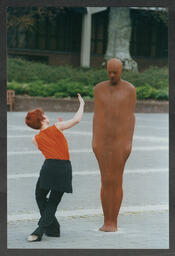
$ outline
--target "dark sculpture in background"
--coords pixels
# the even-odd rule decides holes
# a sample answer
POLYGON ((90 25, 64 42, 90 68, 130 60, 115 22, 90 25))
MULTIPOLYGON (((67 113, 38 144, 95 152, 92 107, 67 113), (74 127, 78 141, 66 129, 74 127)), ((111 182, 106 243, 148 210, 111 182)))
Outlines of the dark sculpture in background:
POLYGON ((104 217, 104 225, 98 230, 109 232, 113 232, 117 231, 117 220, 123 197, 122 181, 125 164, 131 152, 133 135, 135 124, 135 114, 134 116, 136 101, 136 91, 134 86, 128 82, 121 79, 122 69, 122 63, 119 59, 113 58, 107 62, 107 69, 109 80, 101 82, 95 86, 94 93, 94 98, 95 102, 93 122, 93 135, 92 146, 99 165, 101 176, 101 200, 104 217))

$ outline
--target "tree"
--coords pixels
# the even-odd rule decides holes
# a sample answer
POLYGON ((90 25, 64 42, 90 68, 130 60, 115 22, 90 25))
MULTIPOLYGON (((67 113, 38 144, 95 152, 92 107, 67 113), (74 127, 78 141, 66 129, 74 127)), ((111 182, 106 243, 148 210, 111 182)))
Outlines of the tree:
POLYGON ((7 10, 7 20, 8 40, 8 47, 12 48, 16 48, 16 43, 20 49, 25 47, 26 37, 26 33, 27 31, 34 32, 36 28, 35 24, 37 19, 43 20, 47 17, 50 23, 56 22, 55 21, 55 17, 61 12, 66 12, 68 8, 60 7, 41 7, 43 8, 35 7, 23 7, 15 8, 9 7, 7 10), (20 37, 16 36, 20 33, 20 37))
POLYGON ((137 64, 132 58, 130 54, 129 50, 131 31, 132 28, 131 25, 130 15, 129 8, 125 8, 111 7, 110 10, 109 15, 108 36, 108 41, 107 50, 105 55, 105 59, 108 60, 111 58, 115 57, 120 59, 123 63, 123 68, 126 69, 130 70, 137 71, 137 64))
POLYGON ((21 7, 17 8, 9 7, 7 10, 7 28, 10 29, 13 27, 14 28, 21 28, 24 30, 33 30, 35 22, 36 17, 43 18, 48 17, 50 22, 53 22, 56 16, 60 11, 65 12, 66 12, 68 8, 62 7, 41 7, 43 8, 35 7, 21 7))
MULTIPOLYGON (((123 65, 124 69, 133 70, 137 70, 137 64, 132 58, 129 51, 131 32, 132 28, 130 16, 130 12, 129 8, 125 8, 111 7, 110 9, 109 16, 108 37, 108 41, 107 50, 105 55, 105 59, 107 60, 113 57, 115 57, 120 58, 123 63, 123 65)), ((158 23, 162 23, 168 26, 168 12, 166 8, 156 8, 143 7, 145 8, 140 7, 139 9, 143 11, 140 12, 140 17, 142 18, 143 16, 149 19, 153 22, 155 21, 158 23)))

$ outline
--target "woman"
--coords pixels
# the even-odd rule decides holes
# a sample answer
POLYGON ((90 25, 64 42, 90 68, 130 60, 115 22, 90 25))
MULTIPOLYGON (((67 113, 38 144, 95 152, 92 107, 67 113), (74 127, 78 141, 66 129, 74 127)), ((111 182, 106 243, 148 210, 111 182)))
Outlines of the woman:
POLYGON ((35 194, 37 203, 40 211, 41 216, 38 224, 38 228, 28 237, 28 241, 33 242, 37 241, 41 241, 44 232, 47 236, 60 237, 60 225, 55 216, 56 211, 64 193, 72 193, 72 170, 71 163, 69 159, 69 153, 67 141, 62 132, 64 130, 70 128, 79 123, 82 117, 84 109, 84 101, 78 93, 78 97, 80 104, 79 109, 72 119, 65 121, 58 119, 59 121, 53 125, 49 127, 49 121, 47 117, 41 109, 37 108, 32 111, 28 112, 24 122, 30 127, 34 129, 38 129, 41 131, 32 138, 33 142, 38 148, 46 158, 42 167, 40 171, 40 175, 38 180, 36 186, 35 194), (47 198, 47 194, 50 192, 49 198, 47 198))

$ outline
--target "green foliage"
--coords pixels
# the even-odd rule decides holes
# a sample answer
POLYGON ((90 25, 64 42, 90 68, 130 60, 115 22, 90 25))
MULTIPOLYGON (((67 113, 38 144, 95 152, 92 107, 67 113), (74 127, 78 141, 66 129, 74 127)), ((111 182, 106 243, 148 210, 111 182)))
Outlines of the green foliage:
POLYGON ((64 78, 70 77, 70 75, 72 68, 70 67, 60 67, 50 66, 45 64, 37 63, 31 61, 27 61, 19 58, 10 58, 8 61, 7 71, 8 79, 9 82, 13 80, 19 82, 30 82, 38 80, 42 80, 46 83, 53 83, 57 82, 61 79, 66 79, 64 78))
POLYGON ((68 79, 64 80, 60 80, 58 83, 57 91, 54 95, 55 97, 59 97, 60 94, 58 93, 63 93, 64 91, 65 96, 70 97, 77 97, 77 93, 80 93, 82 97, 86 96, 93 97, 93 86, 91 86, 83 85, 83 84, 79 82, 75 82, 68 79))
MULTIPOLYGON (((25 94, 33 96, 65 98, 63 97, 77 97, 77 93, 80 93, 85 99, 93 98, 93 87, 98 83, 108 79, 107 71, 103 68, 98 69, 94 68, 85 69, 81 68, 73 68, 69 66, 50 66, 45 64, 37 63, 20 59, 8 59, 8 89, 14 89, 17 94, 25 94)), ((128 71, 123 71, 122 75, 122 79, 127 80, 135 86, 137 91, 137 99, 143 99, 168 100, 168 68, 166 67, 161 68, 155 67, 150 67, 150 68, 141 73, 128 71)))
POLYGON ((140 72, 135 72, 125 71, 123 72, 122 77, 123 79, 128 81, 134 85, 136 87, 145 86, 148 84, 152 87, 157 89, 164 88, 168 88, 168 68, 166 67, 162 67, 162 68, 154 66, 151 67, 143 72, 139 73, 140 72))
POLYGON ((52 66, 44 64, 28 61, 18 58, 9 58, 8 61, 7 71, 8 73, 8 80, 9 82, 13 80, 19 82, 27 82, 27 83, 32 81, 41 80, 45 82, 46 83, 56 83, 61 80, 64 79, 68 79, 72 81, 79 82, 83 84, 90 85, 94 85, 100 82, 101 81, 106 80, 108 79, 107 75, 106 70, 102 69, 91 69, 73 68, 70 66, 52 66))
POLYGON ((50 84, 46 84, 42 81, 38 80, 39 81, 31 82, 28 84, 28 91, 30 96, 39 96, 46 97, 53 96, 53 93, 57 91, 57 84, 52 83, 50 84))
POLYGON ((59 15, 60 12, 64 12, 69 8, 61 7, 8 7, 7 10, 7 28, 16 27, 18 28, 19 26, 23 28, 23 30, 30 30, 32 31, 36 22, 36 18, 37 16, 40 20, 45 18, 49 19, 50 22, 54 22, 57 15, 59 15))
POLYGON ((28 84, 24 83, 22 83, 22 84, 15 81, 11 81, 13 82, 8 82, 7 87, 9 89, 14 90, 16 94, 28 94, 28 84))
POLYGON ((162 90, 158 90, 158 91, 155 98, 157 100, 168 100, 169 99, 168 90, 169 89, 160 89, 162 90))
POLYGON ((157 92, 157 90, 148 85, 147 85, 145 86, 144 86, 136 88, 137 96, 137 98, 142 100, 145 99, 155 99, 157 92))
POLYGON ((66 79, 65 80, 61 80, 57 83, 55 83, 45 84, 43 81, 39 80, 34 81, 27 84, 23 83, 19 83, 14 81, 10 82, 9 81, 6 88, 15 90, 16 94, 26 94, 31 96, 50 97, 64 98, 65 97, 77 97, 77 93, 80 93, 83 97, 92 98, 93 96, 93 86, 88 86, 84 85, 84 87, 81 83, 77 82, 71 82, 70 80, 66 79))
POLYGON ((158 89, 152 88, 151 86, 147 85, 145 86, 144 86, 136 88, 137 95, 137 99, 142 100, 152 99, 157 100, 168 100, 168 88, 158 89))

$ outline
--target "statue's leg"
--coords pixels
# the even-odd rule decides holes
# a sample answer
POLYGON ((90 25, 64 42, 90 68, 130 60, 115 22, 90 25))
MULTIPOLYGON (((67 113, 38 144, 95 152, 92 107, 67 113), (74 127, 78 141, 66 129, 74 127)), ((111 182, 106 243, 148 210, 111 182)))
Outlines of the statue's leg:
POLYGON ((107 161, 108 163, 108 167, 106 170, 106 163, 104 163, 104 158, 101 162, 100 160, 101 179, 102 183, 101 190, 101 200, 104 216, 104 225, 99 229, 102 231, 110 232, 117 231, 117 219, 122 201, 123 197, 123 190, 122 186, 123 180, 124 163, 123 159, 119 159, 113 158, 112 162, 107 161))

